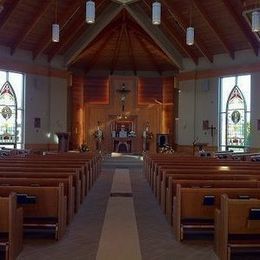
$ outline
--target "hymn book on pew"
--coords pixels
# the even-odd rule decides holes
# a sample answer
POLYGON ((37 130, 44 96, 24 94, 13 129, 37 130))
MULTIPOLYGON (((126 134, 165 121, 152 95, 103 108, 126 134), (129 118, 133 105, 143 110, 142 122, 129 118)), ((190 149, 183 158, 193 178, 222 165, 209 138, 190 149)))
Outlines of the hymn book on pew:
POLYGON ((17 193, 16 196, 18 205, 19 204, 35 204, 36 202, 36 196, 33 196, 26 194, 17 193))
POLYGON ((215 196, 211 195, 206 195, 205 197, 204 195, 203 201, 203 205, 207 206, 211 206, 215 204, 215 196))
POLYGON ((260 208, 252 208, 251 210, 250 208, 249 215, 249 220, 260 220, 260 208))

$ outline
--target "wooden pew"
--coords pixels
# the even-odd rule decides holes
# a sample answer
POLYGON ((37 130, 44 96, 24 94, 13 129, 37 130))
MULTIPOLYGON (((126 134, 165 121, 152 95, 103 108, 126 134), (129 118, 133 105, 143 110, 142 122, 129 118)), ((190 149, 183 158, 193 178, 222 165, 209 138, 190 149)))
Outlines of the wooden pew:
POLYGON ((245 162, 242 164, 236 164, 236 163, 232 161, 231 163, 227 163, 213 162, 207 163, 209 162, 187 164, 189 163, 179 165, 181 164, 163 165, 159 166, 156 175, 154 175, 154 185, 153 183, 154 189, 154 193, 158 196, 156 197, 160 196, 160 188, 161 182, 165 182, 165 177, 164 175, 167 170, 168 174, 170 172, 174 173, 175 172, 173 171, 186 169, 187 170, 197 170, 201 169, 201 171, 205 171, 209 169, 218 171, 221 173, 226 173, 236 169, 238 171, 244 171, 244 172, 248 170, 253 171, 253 170, 258 171, 260 170, 260 164, 254 163, 249 163, 245 162))
POLYGON ((82 188, 85 195, 90 188, 91 188, 94 182, 98 176, 100 172, 101 166, 101 159, 102 159, 100 154, 93 154, 83 155, 75 153, 60 153, 62 154, 46 155, 44 156, 40 155, 34 156, 36 155, 31 155, 23 158, 19 157, 7 157, 7 159, 0 159, 0 165, 3 164, 3 166, 11 162, 16 165, 20 163, 33 164, 41 164, 48 163, 48 165, 66 166, 70 164, 71 166, 78 167, 84 167, 81 170, 84 174, 85 181, 81 182, 86 184, 86 186, 82 188))
POLYGON ((221 178, 218 178, 212 179, 212 176, 206 176, 208 177, 201 176, 199 175, 200 179, 196 178, 194 180, 192 175, 189 179, 175 179, 172 177, 170 177, 169 182, 169 187, 167 191, 166 202, 166 216, 167 220, 171 223, 172 219, 173 205, 173 199, 176 195, 177 185, 181 185, 181 187, 192 188, 200 187, 205 188, 258 188, 260 187, 260 176, 254 176, 259 178, 257 181, 257 179, 253 180, 246 180, 240 179, 240 175, 236 180, 236 176, 217 176, 221 178))
POLYGON ((17 256, 18 256, 22 249, 23 233, 23 211, 21 207, 17 208, 16 197, 16 193, 11 193, 6 197, 0 197, 0 248, 2 247, 4 252, 3 253, 5 256, 5 260, 15 260, 17 256))
POLYGON ((47 228, 53 231, 57 240, 61 238, 65 231, 66 225, 66 211, 67 199, 64 195, 64 188, 62 183, 57 187, 39 187, 17 186, 0 186, 0 196, 9 196, 10 193, 14 192, 18 194, 26 194, 30 196, 34 196, 36 198, 34 203, 26 204, 22 204, 23 210, 23 229, 47 228))
POLYGON ((259 175, 260 177, 260 168, 259 170, 255 169, 241 169, 238 167, 232 166, 232 168, 230 165, 227 171, 220 170, 222 166, 219 167, 211 166, 203 168, 199 167, 195 167, 192 169, 180 168, 167 171, 163 171, 162 177, 162 181, 158 180, 157 186, 158 184, 157 194, 156 194, 162 208, 163 212, 165 212, 166 200, 166 194, 168 187, 169 179, 170 177, 175 175, 176 174, 188 175, 199 174, 203 175, 207 174, 216 175, 224 175, 222 176, 231 175, 259 175))
MULTIPOLYGON (((218 256, 220 260, 230 260, 232 252, 239 250, 243 250, 247 249, 252 250, 258 249, 259 252, 260 248, 260 221, 259 217, 260 207, 260 196, 256 196, 255 198, 245 200, 229 198, 227 194, 221 196, 221 206, 219 211, 219 209, 215 211, 215 249, 218 256)), ((257 257, 254 259, 258 259, 257 257)))
POLYGON ((54 172, 68 174, 66 173, 72 174, 72 172, 75 172, 78 176, 75 181, 74 184, 76 188, 76 192, 80 193, 76 195, 80 197, 80 202, 82 202, 84 198, 85 194, 85 186, 86 188, 85 182, 85 178, 82 171, 79 169, 75 167, 65 166, 62 167, 49 165, 47 164, 27 165, 21 166, 23 165, 16 166, 18 165, 9 165, 1 166, 1 163, 0 165, 0 173, 17 172, 21 171, 26 172, 33 172, 33 171, 38 173, 47 172, 54 172))
POLYGON ((55 159, 49 158, 51 159, 43 159, 47 157, 40 156, 44 158, 40 158, 35 159, 21 158, 14 158, 6 160, 0 160, 0 167, 7 167, 11 165, 13 167, 25 167, 32 168, 34 167, 38 169, 41 168, 47 169, 52 168, 62 168, 62 169, 66 168, 77 169, 79 172, 81 180, 82 185, 81 189, 82 191, 82 195, 81 200, 87 193, 87 192, 91 186, 90 184, 92 180, 92 171, 90 168, 89 161, 83 161, 67 159, 68 160, 55 159))
POLYGON ((226 194, 232 198, 237 198, 240 196, 245 196, 256 197, 260 196, 260 189, 256 188, 183 188, 178 183, 176 192, 176 196, 173 203, 173 225, 177 240, 179 241, 183 240, 185 230, 202 230, 200 229, 213 230, 214 228, 214 215, 215 209, 220 207, 220 198, 222 194, 226 194))
MULTIPOLYGON (((60 153, 50 154, 46 153, 46 155, 40 157, 46 158, 47 160, 52 159, 57 159, 62 160, 66 159, 73 160, 81 160, 86 161, 88 160, 92 166, 93 172, 92 176, 91 174, 92 182, 91 181, 92 185, 100 173, 101 171, 101 165, 102 157, 100 153, 60 153)), ((30 155, 29 158, 36 157, 30 155)))
POLYGON ((57 187, 61 183, 63 184, 64 188, 64 194, 67 198, 67 223, 68 225, 71 221, 74 215, 75 207, 75 188, 73 185, 72 175, 67 177, 59 178, 34 178, 32 177, 28 178, 20 177, 0 177, 0 187, 3 186, 31 186, 35 187, 44 186, 50 187, 53 186, 57 187))
POLYGON ((60 170, 56 171, 55 172, 52 168, 49 172, 43 169, 39 171, 36 172, 36 171, 32 169, 24 168, 14 169, 10 168, 9 171, 0 172, 0 177, 5 177, 10 178, 8 177, 23 178, 52 178, 62 178, 72 176, 73 181, 73 185, 75 188, 75 212, 77 212, 79 208, 80 204, 81 184, 79 177, 78 171, 63 171, 61 172, 60 170))

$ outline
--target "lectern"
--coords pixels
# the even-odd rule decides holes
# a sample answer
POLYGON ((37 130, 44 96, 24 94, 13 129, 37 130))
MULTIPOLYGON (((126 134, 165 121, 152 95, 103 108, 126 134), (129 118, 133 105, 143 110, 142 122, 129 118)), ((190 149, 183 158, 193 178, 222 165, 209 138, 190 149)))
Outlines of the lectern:
POLYGON ((55 134, 58 136, 58 152, 67 152, 69 149, 69 138, 70 134, 66 132, 59 132, 55 134))

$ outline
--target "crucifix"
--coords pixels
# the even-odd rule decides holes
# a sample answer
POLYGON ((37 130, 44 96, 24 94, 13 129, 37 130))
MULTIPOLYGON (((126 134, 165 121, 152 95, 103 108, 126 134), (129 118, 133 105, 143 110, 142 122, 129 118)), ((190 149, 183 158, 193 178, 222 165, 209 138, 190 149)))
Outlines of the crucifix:
POLYGON ((127 89, 126 88, 124 82, 121 87, 121 88, 116 90, 120 95, 121 109, 123 114, 125 111, 125 103, 127 94, 131 91, 127 89))

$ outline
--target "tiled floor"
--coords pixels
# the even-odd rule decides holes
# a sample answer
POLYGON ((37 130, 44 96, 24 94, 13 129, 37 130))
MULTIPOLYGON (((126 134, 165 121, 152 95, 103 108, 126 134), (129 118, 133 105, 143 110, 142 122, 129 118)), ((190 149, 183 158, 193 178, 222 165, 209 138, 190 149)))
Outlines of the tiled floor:
MULTIPOLYGON (((125 220, 126 226, 128 222, 135 223, 137 232, 135 236, 140 248, 141 254, 143 260, 193 260, 212 260, 217 259, 212 248, 212 243, 208 242, 198 242, 198 241, 179 243, 175 240, 173 234, 152 193, 141 171, 141 165, 134 163, 133 167, 127 162, 120 162, 120 166, 116 166, 116 160, 113 160, 114 164, 109 162, 109 167, 104 168, 100 177, 86 198, 79 211, 68 228, 64 237, 58 242, 50 240, 29 240, 25 241, 24 249, 18 259, 32 260, 67 259, 81 259, 83 260, 106 259, 105 257, 101 258, 97 258, 97 254, 100 249, 100 241, 102 241, 102 231, 104 227, 104 223, 110 223, 109 230, 105 235, 107 242, 110 236, 111 243, 115 238, 114 234, 111 230, 118 230, 119 222, 115 221, 106 222, 105 219, 110 218, 115 219, 116 212, 121 219, 120 226, 125 220), (124 178, 120 179, 120 185, 116 184, 112 184, 114 172, 117 167, 124 168, 122 172, 129 171, 131 183, 131 188, 126 184, 124 178), (125 205, 127 210, 120 206, 124 198, 110 197, 111 191, 115 194, 125 192, 129 194, 133 193, 133 198, 125 198, 129 206, 125 205), (116 201, 112 199, 119 199, 114 206, 111 204, 113 211, 109 211, 108 202, 116 201), (131 215, 131 221, 127 219, 131 215), (131 212, 127 213, 130 208, 131 212)), ((119 259, 120 260, 130 259, 135 260, 139 259, 138 255, 135 257, 119 259)), ((126 242, 127 238, 124 232, 126 242)))

